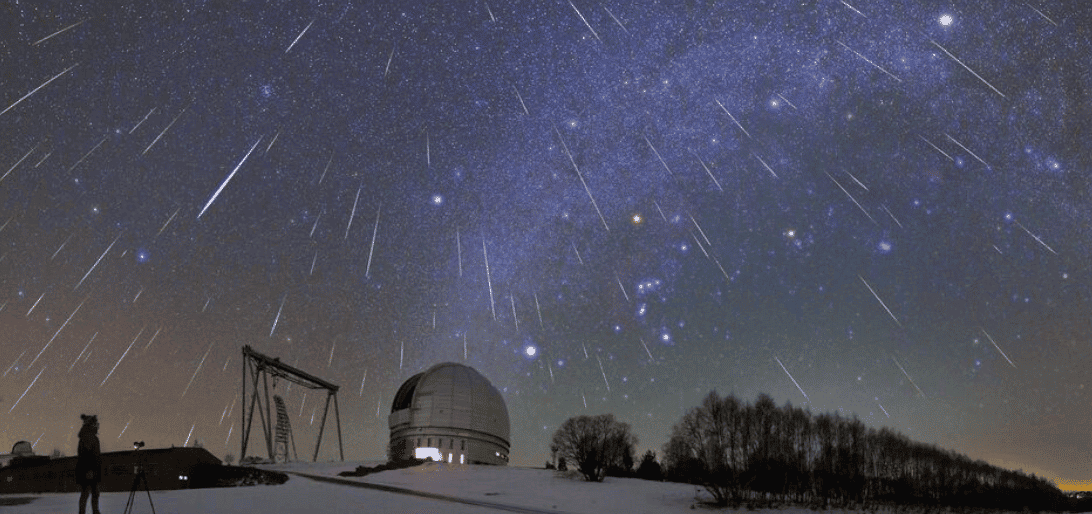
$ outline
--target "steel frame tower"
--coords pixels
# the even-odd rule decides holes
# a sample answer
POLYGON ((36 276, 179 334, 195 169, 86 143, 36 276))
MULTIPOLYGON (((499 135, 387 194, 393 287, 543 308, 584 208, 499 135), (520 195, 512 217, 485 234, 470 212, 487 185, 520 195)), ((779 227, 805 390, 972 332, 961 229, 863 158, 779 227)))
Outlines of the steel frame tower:
POLYGON ((337 426, 340 459, 344 461, 342 438, 338 404, 336 394, 340 387, 292 366, 282 363, 279 358, 271 358, 254 350, 248 344, 242 347, 243 361, 243 373, 242 396, 243 401, 240 461, 245 458, 255 411, 259 414, 269 459, 274 460, 275 455, 274 448, 276 424, 273 417, 275 409, 270 399, 268 378, 271 374, 275 378, 281 378, 311 390, 322 389, 328 392, 312 461, 317 461, 327 416, 332 398, 337 426), (247 383, 251 383, 251 391, 248 404, 247 383), (259 388, 264 392, 264 405, 260 394, 259 388))

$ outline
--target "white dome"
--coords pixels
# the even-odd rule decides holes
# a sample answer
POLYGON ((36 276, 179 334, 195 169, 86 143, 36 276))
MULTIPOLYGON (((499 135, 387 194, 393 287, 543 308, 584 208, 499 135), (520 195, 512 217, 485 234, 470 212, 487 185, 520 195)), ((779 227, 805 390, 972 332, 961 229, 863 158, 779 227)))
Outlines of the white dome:
POLYGON ((505 464, 508 459, 510 428, 509 418, 503 397, 491 383, 474 369, 457 363, 441 363, 411 377, 399 389, 393 402, 389 422, 391 433, 391 458, 405 458, 418 454, 417 449, 427 448, 430 452, 452 462, 460 461, 475 463, 505 464))

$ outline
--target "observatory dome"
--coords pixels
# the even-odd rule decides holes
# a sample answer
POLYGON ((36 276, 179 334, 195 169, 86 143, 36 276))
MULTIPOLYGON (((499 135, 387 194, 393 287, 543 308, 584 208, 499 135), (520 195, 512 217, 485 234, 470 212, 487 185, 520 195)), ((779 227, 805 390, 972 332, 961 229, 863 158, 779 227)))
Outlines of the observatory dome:
POLYGON ((471 367, 455 363, 441 363, 411 377, 396 392, 389 417, 390 437, 389 451, 391 459, 427 458, 455 463, 506 465, 509 459, 510 442, 509 438, 510 424, 505 402, 499 391, 484 377, 471 367))

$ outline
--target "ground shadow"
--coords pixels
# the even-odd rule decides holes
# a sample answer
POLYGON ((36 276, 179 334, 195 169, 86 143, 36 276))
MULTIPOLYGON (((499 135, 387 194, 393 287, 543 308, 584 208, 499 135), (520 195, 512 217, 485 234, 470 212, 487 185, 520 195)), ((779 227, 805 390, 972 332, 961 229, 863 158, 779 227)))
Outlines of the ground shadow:
POLYGON ((21 497, 12 497, 0 496, 0 507, 11 506, 27 505, 38 499, 38 497, 31 496, 21 497))

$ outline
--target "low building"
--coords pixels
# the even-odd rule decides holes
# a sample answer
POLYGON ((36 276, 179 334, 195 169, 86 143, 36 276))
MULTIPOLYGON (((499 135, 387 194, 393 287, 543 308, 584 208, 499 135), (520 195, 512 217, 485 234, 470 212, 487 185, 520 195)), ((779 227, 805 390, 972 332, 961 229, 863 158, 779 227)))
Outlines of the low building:
MULTIPOLYGON (((221 465, 221 461, 203 448, 166 448, 160 449, 122 451, 102 453, 102 478, 99 489, 104 492, 122 492, 131 490, 137 471, 144 469, 148 488, 152 490, 181 489, 195 487, 209 487, 203 483, 211 481, 221 465)), ((47 456, 30 456, 14 460, 10 465, 0 469, 0 494, 58 492, 80 492, 80 487, 75 480, 76 457, 51 459, 47 456)))
POLYGON ((416 457, 452 463, 505 465, 509 462, 510 440, 510 424, 505 402, 499 391, 484 377, 471 367, 451 362, 438 364, 409 378, 396 392, 389 417, 390 438, 389 455, 391 460, 404 460, 416 457))
POLYGON ((7 454, 0 454, 0 468, 5 467, 15 460, 25 457, 30 457, 34 456, 32 444, 26 441, 19 441, 13 445, 11 453, 7 454))

